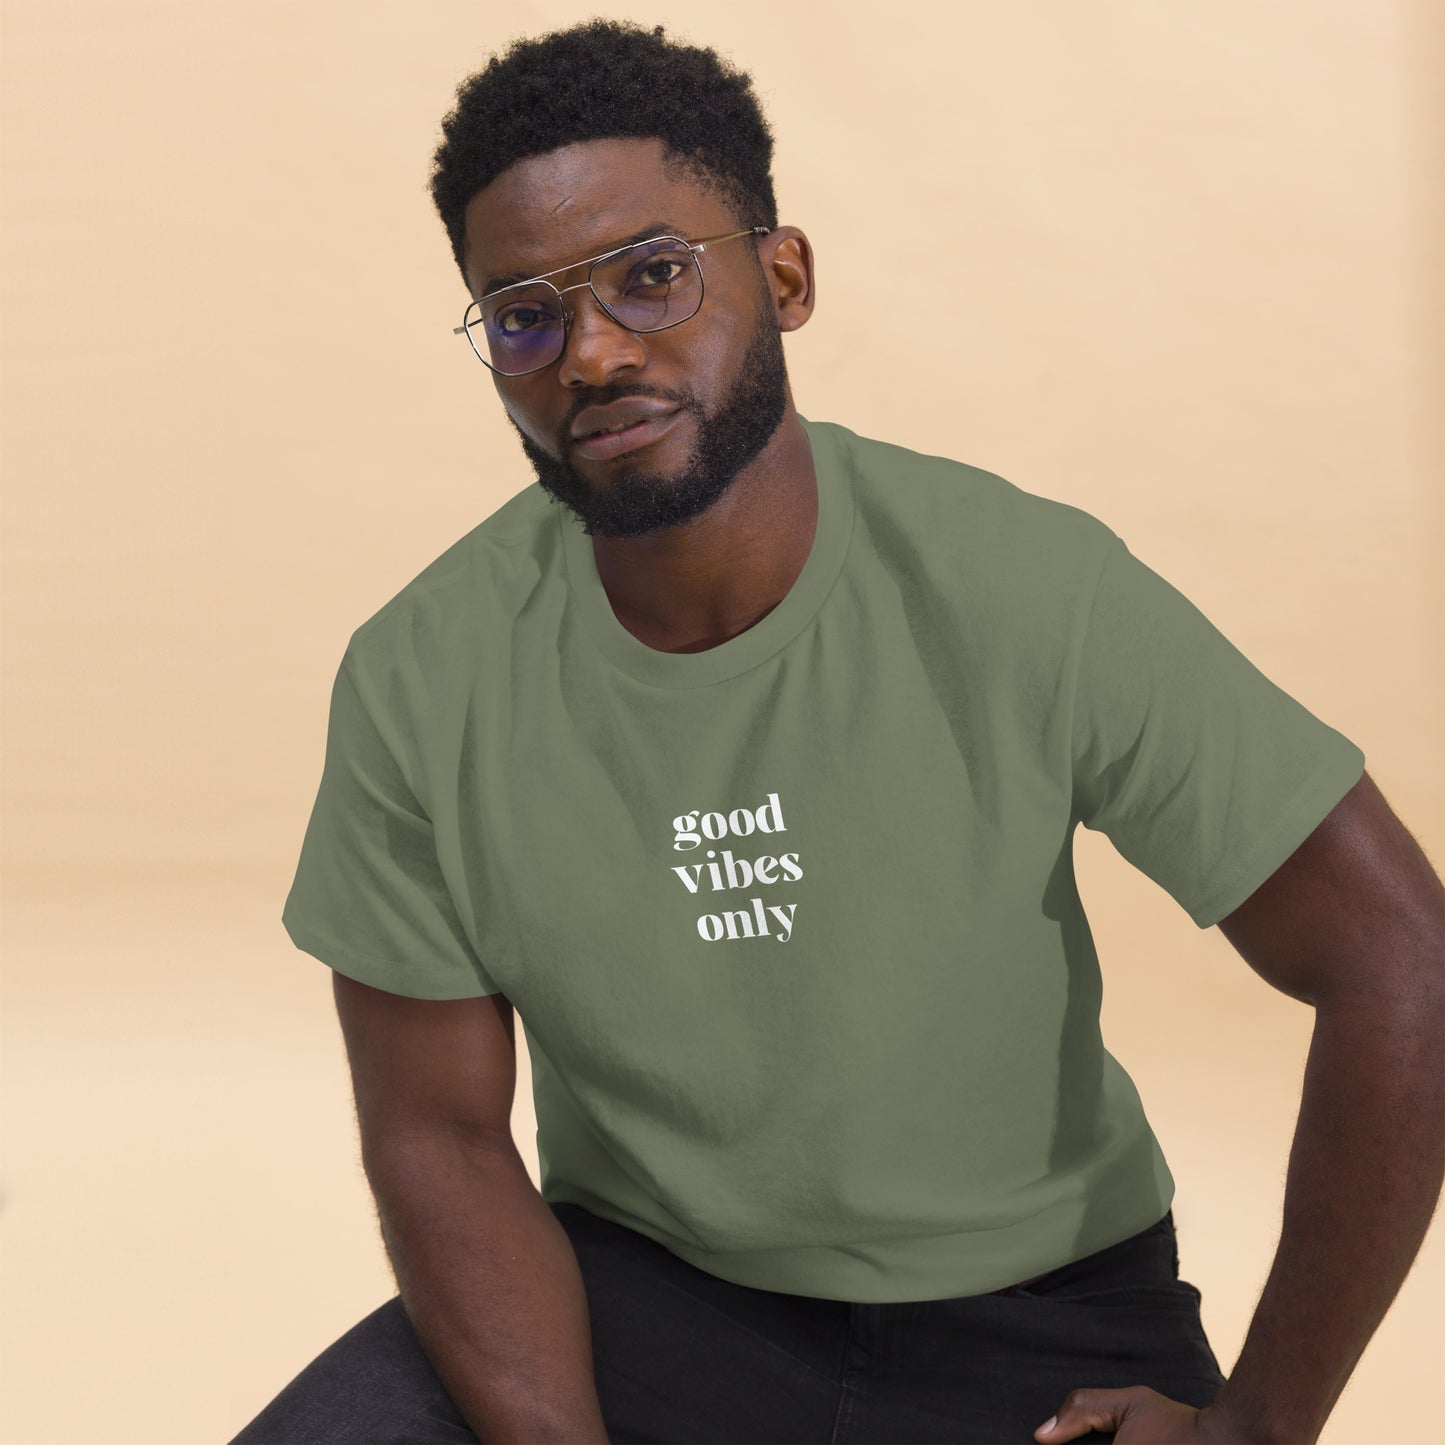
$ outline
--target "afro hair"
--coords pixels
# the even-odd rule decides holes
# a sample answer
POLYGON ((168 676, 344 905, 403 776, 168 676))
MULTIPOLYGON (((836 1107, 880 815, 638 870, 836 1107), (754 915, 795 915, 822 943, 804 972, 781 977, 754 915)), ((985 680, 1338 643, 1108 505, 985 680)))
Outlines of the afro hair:
POLYGON ((478 192, 519 160, 577 142, 614 137, 661 138, 667 162, 733 211, 737 226, 778 224, 771 168, 773 138, 748 76, 723 60, 712 50, 668 39, 661 24, 648 30, 632 22, 598 18, 538 37, 518 40, 457 87, 454 106, 441 122, 444 139, 434 152, 430 189, 465 283, 465 207, 478 192))

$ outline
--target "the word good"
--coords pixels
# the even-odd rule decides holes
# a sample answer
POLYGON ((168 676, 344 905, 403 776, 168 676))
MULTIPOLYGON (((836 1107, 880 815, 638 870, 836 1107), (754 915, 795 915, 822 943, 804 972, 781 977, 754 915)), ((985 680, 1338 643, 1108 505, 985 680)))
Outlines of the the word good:
POLYGON ((772 833, 785 831, 778 792, 769 793, 767 800, 754 811, 742 806, 725 815, 718 812, 701 813, 694 811, 675 818, 673 824, 675 830, 674 847, 676 851, 685 851, 698 846, 705 840, 717 841, 729 836, 746 837, 757 831, 772 833))

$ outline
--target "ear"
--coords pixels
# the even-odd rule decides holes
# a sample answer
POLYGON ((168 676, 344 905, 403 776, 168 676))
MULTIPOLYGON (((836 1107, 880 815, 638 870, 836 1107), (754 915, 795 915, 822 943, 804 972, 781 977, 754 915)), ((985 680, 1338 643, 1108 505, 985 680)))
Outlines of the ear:
POLYGON ((813 312, 815 296, 814 264, 810 241, 798 227, 783 225, 762 240, 759 255, 773 298, 780 331, 793 331, 804 325, 813 312))

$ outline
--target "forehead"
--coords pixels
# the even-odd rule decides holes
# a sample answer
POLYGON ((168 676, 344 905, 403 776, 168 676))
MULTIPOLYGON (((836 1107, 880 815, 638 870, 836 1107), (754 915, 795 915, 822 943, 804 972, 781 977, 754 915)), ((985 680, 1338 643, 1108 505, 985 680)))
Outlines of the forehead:
POLYGON ((732 218, 721 202, 705 193, 692 178, 664 169, 664 144, 658 139, 611 138, 573 144, 517 162, 474 196, 465 209, 467 280, 474 297, 516 280, 550 272, 619 246, 660 221, 689 239, 732 229, 732 218))

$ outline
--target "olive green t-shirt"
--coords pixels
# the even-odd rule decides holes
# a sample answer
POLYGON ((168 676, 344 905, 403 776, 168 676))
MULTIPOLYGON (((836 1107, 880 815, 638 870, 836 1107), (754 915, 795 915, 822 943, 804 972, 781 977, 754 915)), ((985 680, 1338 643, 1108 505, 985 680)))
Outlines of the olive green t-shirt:
POLYGON ((542 1192, 644 1233, 696 1267, 747 1286, 859 1302, 924 1300, 991 1291, 1106 1247, 1160 1220, 1175 1186, 1132 1081, 1100 1040, 1100 967, 1071 864, 1075 824, 1099 830, 1204 929, 1235 908, 1276 869, 1363 774, 1364 753, 1264 675, 1183 596, 1097 518, 973 466, 804 420, 818 476, 819 522, 805 566, 785 598, 749 630, 703 653, 663 654, 628 633, 612 612, 581 522, 533 483, 449 548, 352 633, 333 684, 323 773, 282 920, 295 945, 350 977, 402 995, 437 1000, 504 992, 522 1021, 532 1063, 542 1192))

